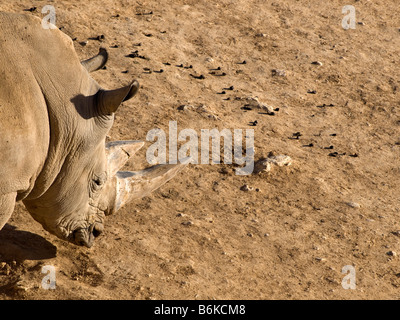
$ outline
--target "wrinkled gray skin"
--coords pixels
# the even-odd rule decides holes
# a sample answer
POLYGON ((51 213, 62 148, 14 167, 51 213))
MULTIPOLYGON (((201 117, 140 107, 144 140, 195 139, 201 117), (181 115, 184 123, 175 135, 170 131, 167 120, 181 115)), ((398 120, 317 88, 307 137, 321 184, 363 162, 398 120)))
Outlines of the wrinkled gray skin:
POLYGON ((116 90, 103 90, 89 74, 99 69, 107 62, 107 53, 103 48, 96 57, 80 62, 74 49, 72 40, 58 29, 43 30, 40 19, 26 15, 0 13, 0 222, 0 230, 10 218, 16 202, 22 200, 32 217, 51 233, 75 244, 91 247, 94 239, 102 232, 105 216, 113 213, 131 200, 145 196, 170 179, 187 164, 157 166, 137 172, 121 172, 117 170, 144 144, 138 141, 105 143, 106 136, 114 121, 114 115, 121 103, 133 97, 139 88, 138 82, 116 90))

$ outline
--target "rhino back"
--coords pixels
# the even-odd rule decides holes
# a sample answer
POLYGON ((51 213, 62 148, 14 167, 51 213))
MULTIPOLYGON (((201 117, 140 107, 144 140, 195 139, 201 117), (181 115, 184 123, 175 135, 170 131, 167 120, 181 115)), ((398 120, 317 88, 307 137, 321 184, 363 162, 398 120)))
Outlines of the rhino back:
POLYGON ((33 197, 42 195, 51 185, 60 171, 64 160, 72 147, 72 134, 76 138, 77 126, 86 127, 85 119, 80 118, 70 99, 83 93, 97 92, 98 86, 82 67, 69 37, 57 29, 42 29, 41 20, 33 16, 5 13, 0 13, 0 72, 2 76, 0 80, 0 149, 0 194, 18 191, 20 200, 28 196, 33 197))
POLYGON ((35 79, 30 63, 26 56, 31 54, 24 39, 29 34, 23 31, 27 25, 25 19, 17 15, 0 13, 0 72, 1 76, 0 81, 0 163, 0 194, 15 192, 22 194, 28 192, 33 186, 32 182, 39 173, 46 157, 49 141, 49 129, 46 105, 39 86, 35 79))

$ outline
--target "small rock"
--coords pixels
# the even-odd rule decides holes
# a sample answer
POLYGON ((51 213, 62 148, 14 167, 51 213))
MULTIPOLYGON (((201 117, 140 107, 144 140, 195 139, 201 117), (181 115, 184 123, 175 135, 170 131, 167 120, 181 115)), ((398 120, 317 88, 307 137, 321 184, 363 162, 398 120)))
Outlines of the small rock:
POLYGON ((217 116, 213 114, 208 115, 208 118, 212 120, 219 120, 221 119, 217 116))
POLYGON ((325 262, 326 260, 326 259, 321 257, 317 257, 314 259, 320 262, 325 262))
POLYGON ((37 7, 32 7, 28 9, 24 9, 24 11, 35 12, 37 9, 37 7))
POLYGON ((393 257, 397 256, 397 253, 394 251, 388 251, 386 254, 390 256, 394 256, 393 257))
POLYGON ((222 168, 220 171, 221 174, 229 174, 229 170, 226 168, 222 168))
POLYGON ((274 155, 272 154, 265 158, 266 157, 264 157, 260 159, 255 163, 253 173, 268 172, 272 169, 272 165, 276 165, 281 167, 284 166, 289 166, 292 164, 292 160, 289 156, 285 155, 274 155))
POLYGON ((255 163, 253 173, 269 172, 270 171, 272 167, 271 162, 268 161, 268 159, 262 158, 255 163))
POLYGON ((190 226, 194 224, 193 223, 192 221, 185 221, 187 222, 182 222, 182 225, 186 226, 190 226))
POLYGON ((392 232, 393 235, 400 237, 400 230, 392 232))
POLYGON ((28 283, 26 280, 20 279, 14 284, 13 289, 16 291, 27 291, 33 287, 32 284, 28 283))
POLYGON ((189 110, 193 110, 195 107, 192 105, 182 105, 177 108, 177 109, 181 111, 189 110))
POLYGON ((324 64, 322 62, 318 61, 314 61, 310 64, 322 66, 324 64))
POLYGON ((178 212, 177 217, 183 217, 187 216, 187 215, 183 213, 179 213, 178 212))
POLYGON ((354 202, 347 202, 346 204, 351 207, 354 208, 359 208, 362 206, 358 203, 354 202))
POLYGON ((238 98, 238 100, 244 100, 246 103, 244 107, 246 110, 259 109, 263 112, 265 112, 270 115, 275 115, 275 110, 277 111, 280 109, 275 109, 274 111, 274 108, 266 104, 259 101, 258 97, 247 97, 245 98, 238 98))
POLYGON ((285 77, 286 75, 286 71, 281 69, 273 69, 271 70, 272 76, 276 76, 285 77))
POLYGON ((247 185, 243 185, 240 189, 242 191, 247 191, 245 192, 249 191, 252 191, 253 189, 253 188, 249 186, 246 184, 247 185))
POLYGON ((258 107, 261 108, 263 112, 265 112, 269 115, 275 115, 274 108, 270 106, 265 104, 262 104, 258 107))

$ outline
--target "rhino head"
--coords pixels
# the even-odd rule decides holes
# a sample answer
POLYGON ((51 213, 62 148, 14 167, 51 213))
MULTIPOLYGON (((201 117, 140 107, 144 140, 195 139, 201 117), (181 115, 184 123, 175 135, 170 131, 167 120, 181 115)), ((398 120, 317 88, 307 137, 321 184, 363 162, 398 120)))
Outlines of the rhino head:
MULTIPOLYGON (((79 120, 74 120, 75 128, 69 128, 70 133, 63 135, 59 126, 53 125, 50 144, 52 149, 47 157, 43 172, 39 176, 38 181, 31 195, 22 201, 35 220, 41 223, 46 230, 60 238, 81 246, 92 247, 95 238, 101 234, 106 216, 114 213, 130 201, 146 196, 169 180, 186 166, 187 160, 175 165, 157 165, 137 172, 125 171, 119 171, 125 164, 145 143, 140 141, 119 141, 106 143, 106 136, 114 121, 114 114, 122 103, 132 98, 138 92, 139 84, 136 80, 127 86, 114 90, 104 90, 90 77, 89 73, 100 69, 105 65, 108 55, 105 49, 101 49, 98 55, 92 58, 81 62, 79 67, 84 69, 86 80, 90 84, 84 95, 72 97, 71 102, 76 110, 79 120), (52 183, 45 187, 41 187, 47 183, 50 179, 52 183)), ((66 120, 59 120, 59 116, 49 122, 59 123, 66 120)))

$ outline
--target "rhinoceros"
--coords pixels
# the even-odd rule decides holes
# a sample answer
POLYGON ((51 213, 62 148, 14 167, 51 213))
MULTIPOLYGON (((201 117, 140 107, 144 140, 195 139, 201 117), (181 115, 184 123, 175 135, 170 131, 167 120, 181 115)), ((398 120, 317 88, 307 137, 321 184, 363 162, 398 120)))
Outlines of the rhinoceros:
POLYGON ((72 39, 58 29, 44 29, 39 18, 30 15, 0 12, 0 222, 0 231, 12 215, 16 201, 22 201, 31 216, 49 232, 60 238, 81 246, 92 247, 95 238, 103 231, 105 216, 112 214, 130 201, 147 195, 165 183, 185 167, 188 162, 182 161, 177 164, 156 165, 136 172, 119 171, 132 156, 143 146, 144 142, 132 140, 126 141, 106 142, 106 136, 113 124, 115 113, 123 102, 132 98, 140 88, 137 80, 124 87, 112 90, 103 89, 89 74, 104 67, 108 57, 107 49, 101 48, 97 55, 81 62, 75 50, 72 39))

